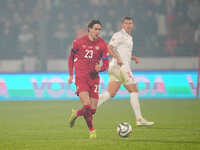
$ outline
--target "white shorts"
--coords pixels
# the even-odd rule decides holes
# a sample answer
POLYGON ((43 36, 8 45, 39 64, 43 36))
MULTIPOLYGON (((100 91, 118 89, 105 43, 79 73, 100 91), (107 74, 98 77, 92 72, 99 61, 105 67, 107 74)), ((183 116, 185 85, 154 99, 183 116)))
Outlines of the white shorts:
POLYGON ((118 65, 110 65, 108 70, 109 78, 110 81, 115 81, 120 82, 125 85, 132 84, 136 84, 136 81, 135 81, 131 70, 130 67, 129 67, 125 65, 121 66, 121 67, 118 65))

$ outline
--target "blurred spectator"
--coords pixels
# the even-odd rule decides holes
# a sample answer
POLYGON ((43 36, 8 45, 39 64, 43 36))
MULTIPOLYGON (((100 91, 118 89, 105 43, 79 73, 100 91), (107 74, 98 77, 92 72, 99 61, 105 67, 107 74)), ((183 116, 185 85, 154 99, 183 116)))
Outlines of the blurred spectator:
POLYGON ((200 20, 200 1, 198 0, 192 0, 192 2, 187 4, 189 5, 188 8, 188 15, 192 23, 198 23, 200 20))
POLYGON ((180 35, 180 44, 186 46, 188 45, 191 46, 194 44, 194 30, 193 26, 189 23, 184 23, 183 25, 179 27, 180 35))
MULTIPOLYGON (((155 14, 152 13, 154 12, 150 9, 148 9, 145 15, 145 20, 146 24, 145 22, 147 28, 144 28, 145 32, 145 35, 148 37, 150 37, 158 33, 158 23, 157 25, 155 14)), ((163 31, 164 30, 166 29, 162 29, 160 32, 161 35, 164 34, 165 31, 163 31)))
POLYGON ((165 36, 167 35, 167 30, 166 21, 166 17, 162 14, 157 14, 157 18, 158 30, 158 35, 165 36))
POLYGON ((171 56, 195 55, 196 46, 200 43, 199 37, 200 11, 200 0, 108 0, 44 0, 48 11, 45 14, 41 13, 40 0, 0 0, 0 59, 22 59, 22 56, 26 56, 29 51, 35 56, 37 56, 37 51, 39 48, 39 41, 41 34, 39 34, 40 21, 43 21, 41 15, 45 15, 45 19, 47 18, 46 34, 44 37, 47 44, 46 46, 48 54, 43 56, 50 56, 56 59, 66 58, 66 49, 71 46, 72 40, 77 36, 86 32, 86 28, 80 28, 83 26, 87 26, 88 21, 93 18, 100 19, 103 24, 103 28, 102 37, 107 41, 109 40, 113 32, 118 30, 120 21, 118 18, 125 16, 132 16, 135 22, 134 36, 135 40, 134 47, 137 51, 140 57, 171 56))
POLYGON ((3 58, 5 59, 10 58, 15 59, 16 51, 15 47, 16 48, 15 42, 16 44, 15 40, 16 42, 15 36, 12 34, 14 34, 13 29, 11 25, 11 22, 9 20, 5 20, 4 23, 1 39, 1 44, 2 44, 1 46, 2 50, 1 50, 3 53, 3 58))
POLYGON ((37 57, 35 55, 32 49, 28 49, 30 50, 27 50, 22 60, 22 70, 20 71, 27 72, 34 72, 39 70, 39 61, 37 57))
POLYGON ((25 25, 21 26, 21 32, 19 34, 18 39, 18 43, 19 53, 20 53, 22 57, 28 52, 26 51, 32 51, 36 50, 34 48, 34 36, 30 29, 30 28, 27 24, 23 24, 25 25))
POLYGON ((61 56, 67 57, 62 53, 65 52, 66 48, 69 43, 68 44, 69 33, 68 33, 66 25, 63 23, 61 23, 57 25, 57 28, 53 36, 55 41, 56 54, 60 56, 58 57, 63 57, 61 56))
POLYGON ((172 35, 171 37, 167 39, 165 45, 165 49, 164 49, 167 55, 168 54, 170 56, 174 56, 176 51, 176 49, 178 45, 178 41, 176 37, 174 36, 176 35, 172 35))
POLYGON ((102 31, 101 35, 105 41, 109 42, 111 36, 113 35, 114 31, 112 24, 108 22, 106 22, 102 31))
POLYGON ((198 46, 199 49, 200 47, 200 25, 199 23, 197 30, 196 28, 194 38, 195 44, 199 45, 198 46))

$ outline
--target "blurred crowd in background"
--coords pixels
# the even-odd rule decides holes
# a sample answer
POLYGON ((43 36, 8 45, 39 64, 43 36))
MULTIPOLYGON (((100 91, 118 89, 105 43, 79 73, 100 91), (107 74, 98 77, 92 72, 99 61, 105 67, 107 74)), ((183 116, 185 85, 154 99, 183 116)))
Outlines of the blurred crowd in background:
POLYGON ((134 40, 134 46, 135 54, 140 57, 158 57, 181 56, 197 56, 200 45, 200 0, 0 0, 0 59, 23 59, 25 55, 40 58, 41 54, 45 55, 46 59, 63 59, 67 58, 73 39, 87 33, 87 24, 89 20, 95 18, 100 19, 103 25, 103 30, 101 36, 108 42, 114 32, 120 29, 120 21, 123 16, 132 16, 135 23, 135 28, 133 32, 134 40), (41 2, 42 1, 46 4, 41 6, 41 2), (43 49, 45 47, 44 54, 42 53, 43 49), (43 47, 41 46, 43 41, 43 47))

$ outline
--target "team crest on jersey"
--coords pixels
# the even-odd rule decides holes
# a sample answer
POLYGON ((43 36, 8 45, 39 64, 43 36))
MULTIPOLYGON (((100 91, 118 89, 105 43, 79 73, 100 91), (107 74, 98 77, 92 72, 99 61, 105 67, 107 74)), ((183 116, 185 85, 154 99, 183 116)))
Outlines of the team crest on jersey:
POLYGON ((95 49, 98 50, 99 50, 99 46, 96 46, 95 49))

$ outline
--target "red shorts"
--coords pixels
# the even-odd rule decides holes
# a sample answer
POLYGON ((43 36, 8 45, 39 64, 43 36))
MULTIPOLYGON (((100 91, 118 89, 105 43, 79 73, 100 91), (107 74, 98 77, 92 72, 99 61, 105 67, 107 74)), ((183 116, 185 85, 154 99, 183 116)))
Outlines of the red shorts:
POLYGON ((89 77, 76 77, 75 82, 77 90, 76 93, 78 96, 80 92, 87 91, 89 92, 89 96, 93 98, 98 99, 99 97, 99 84, 100 78, 98 77, 94 79, 92 79, 89 77))

